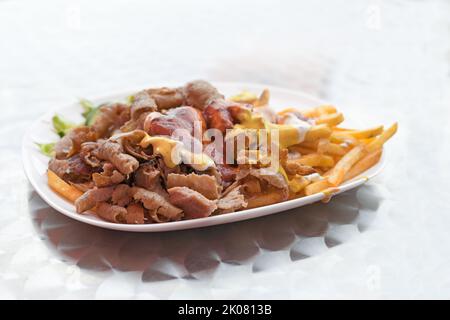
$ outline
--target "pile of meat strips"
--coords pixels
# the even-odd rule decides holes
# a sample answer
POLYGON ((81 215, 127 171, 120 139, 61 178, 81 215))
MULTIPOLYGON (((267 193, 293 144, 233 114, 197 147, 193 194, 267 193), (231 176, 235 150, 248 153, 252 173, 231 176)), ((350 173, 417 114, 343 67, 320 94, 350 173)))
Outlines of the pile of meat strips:
MULTIPOLYGON (((287 199, 289 191, 286 183, 282 176, 266 176, 257 169, 242 168, 236 165, 217 164, 202 171, 196 170, 190 165, 182 163, 171 168, 167 165, 161 155, 153 151, 151 146, 143 148, 139 143, 144 135, 170 137, 176 129, 182 128, 193 134, 195 121, 202 123, 202 130, 214 128, 224 132, 238 123, 233 110, 253 107, 226 100, 212 85, 204 81, 193 81, 180 88, 165 88, 147 89, 136 94, 130 104, 122 103, 105 104, 101 107, 93 125, 76 127, 57 143, 55 150, 55 157, 49 162, 49 169, 84 193, 75 203, 77 212, 82 213, 92 210, 100 217, 111 222, 133 224, 156 223, 198 218, 237 211, 246 208, 250 194, 246 194, 246 183, 255 189, 255 180, 260 190, 265 185, 279 190, 280 201, 287 199)), ((207 146, 203 145, 203 153, 207 150, 207 146)))

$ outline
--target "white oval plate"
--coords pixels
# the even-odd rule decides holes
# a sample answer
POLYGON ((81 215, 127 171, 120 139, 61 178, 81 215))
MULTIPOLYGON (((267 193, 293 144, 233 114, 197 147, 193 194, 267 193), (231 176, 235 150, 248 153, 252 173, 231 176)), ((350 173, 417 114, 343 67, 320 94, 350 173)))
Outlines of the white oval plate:
MULTIPOLYGON (((56 210, 73 219, 92 225, 109 229, 136 232, 157 232, 179 230, 203 227, 228 223, 260 217, 313 203, 323 199, 326 194, 320 193, 267 206, 221 215, 192 220, 154 224, 137 225, 117 224, 104 221, 91 214, 79 214, 75 212, 74 205, 54 193, 48 186, 46 172, 49 159, 40 152, 35 143, 46 143, 59 140, 57 136, 52 130, 51 119, 57 113, 64 118, 77 123, 82 121, 81 113, 82 109, 78 103, 74 103, 62 109, 48 113, 37 120, 29 129, 24 137, 22 147, 23 162, 26 174, 31 184, 43 200, 56 210)), ((274 109, 280 109, 290 106, 301 108, 313 107, 325 103, 319 99, 302 93, 274 87, 261 85, 238 83, 213 83, 220 91, 227 96, 235 94, 243 90, 259 93, 265 88, 269 88, 271 93, 271 104, 274 109)), ((365 172, 361 177, 352 179, 340 186, 336 194, 344 192, 359 186, 380 172, 385 162, 385 156, 383 156, 379 163, 365 172)), ((137 89, 123 94, 116 94, 97 99, 90 99, 96 103, 124 100, 127 96, 141 90, 137 89)))

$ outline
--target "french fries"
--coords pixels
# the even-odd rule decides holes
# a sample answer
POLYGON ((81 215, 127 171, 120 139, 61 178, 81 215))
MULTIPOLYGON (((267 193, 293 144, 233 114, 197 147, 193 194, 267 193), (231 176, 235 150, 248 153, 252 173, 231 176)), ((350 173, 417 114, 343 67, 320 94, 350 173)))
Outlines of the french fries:
POLYGON ((316 153, 316 152, 315 148, 310 148, 304 147, 300 145, 295 145, 288 148, 292 151, 294 151, 298 152, 302 155, 310 154, 312 153, 316 153))
POLYGON ((230 100, 235 102, 244 103, 248 103, 252 104, 259 99, 258 98, 254 93, 252 93, 247 91, 243 91, 238 94, 234 96, 230 97, 230 100))
POLYGON ((309 183, 310 185, 310 181, 304 177, 300 175, 295 175, 289 182, 289 188, 292 193, 297 193, 304 189, 309 183))
POLYGON ((345 128, 340 127, 336 127, 335 126, 334 131, 339 132, 351 131, 355 131, 355 129, 345 128))
POLYGON ((320 139, 317 145, 317 152, 320 154, 328 154, 336 156, 343 156, 347 152, 346 148, 338 144, 332 143, 327 139, 320 139))
POLYGON ((328 180, 324 179, 324 180, 317 181, 310 184, 305 187, 304 191, 306 196, 308 196, 322 191, 330 187, 330 182, 329 184, 328 180))
POLYGON ((330 105, 323 105, 318 107, 317 106, 316 111, 317 115, 320 116, 328 114, 332 114, 337 112, 337 110, 334 106, 330 105))
POLYGON ((398 124, 394 123, 393 125, 386 130, 382 132, 379 136, 375 138, 375 140, 371 142, 365 147, 367 152, 371 152, 376 150, 377 149, 382 147, 384 143, 388 140, 396 133, 398 128, 398 124))
POLYGON ((315 141, 321 138, 328 138, 332 133, 332 131, 330 127, 329 127, 325 124, 320 124, 314 126, 309 129, 305 136, 305 142, 310 142, 315 141))
POLYGON ((269 104, 270 96, 270 92, 268 89, 264 89, 259 98, 254 101, 253 105, 256 107, 266 106, 269 104))
POLYGON ((83 193, 79 190, 67 183, 58 176, 52 171, 48 169, 47 173, 48 179, 48 184, 51 189, 63 197, 72 202, 75 202, 83 193))
POLYGON ((328 105, 323 105, 318 107, 305 110, 300 110, 300 113, 306 117, 311 118, 315 118, 328 114, 336 113, 338 111, 337 110, 334 106, 328 105))
MULTIPOLYGON (((289 149, 301 152, 300 153, 304 155, 298 160, 300 164, 316 167, 334 167, 326 173, 328 183, 327 187, 333 186, 337 186, 350 176, 349 172, 356 163, 368 153, 376 149, 395 133, 395 126, 389 129, 384 132, 382 126, 364 130, 355 130, 345 129, 333 130, 332 135, 328 138, 322 138, 310 141, 303 142, 297 146, 293 146, 289 149), (382 133, 379 137, 372 138, 373 136, 382 133), (334 143, 333 138, 342 144, 334 143), (300 151, 309 151, 306 153, 300 151)), ((376 163, 380 157, 372 156, 361 162, 351 174, 352 175, 358 174, 358 171, 363 171, 376 163)), ((315 184, 325 186, 324 181, 320 184, 314 183, 308 188, 308 192, 313 192, 310 190, 317 190, 315 184)))
POLYGON ((360 160, 346 173, 344 177, 344 181, 346 181, 352 179, 373 166, 380 160, 382 154, 382 150, 381 148, 368 154, 360 160))
POLYGON ((357 146, 351 150, 339 160, 330 173, 327 179, 329 183, 333 186, 337 186, 342 183, 346 174, 352 167, 355 163, 361 159, 364 154, 364 147, 360 145, 361 146, 357 146))
POLYGON ((247 103, 252 104, 256 107, 266 106, 269 104, 270 96, 270 92, 268 89, 264 89, 260 96, 258 98, 255 94, 248 91, 243 91, 236 95, 231 97, 230 98, 231 101, 242 103, 247 103))
MULTIPOLYGON (((314 168, 316 172, 323 173, 322 180, 307 183, 297 175, 288 182, 292 193, 297 193, 303 190, 304 195, 309 195, 327 190, 334 189, 342 183, 359 175, 377 163, 381 157, 383 144, 395 134, 398 128, 397 122, 386 130, 383 126, 378 126, 361 130, 346 128, 337 126, 344 121, 344 116, 333 106, 326 105, 300 111, 303 116, 313 119, 315 123, 306 134, 304 141, 296 145, 289 146, 289 152, 300 152, 301 158, 289 161, 289 165, 294 161, 300 165, 314 168)), ((299 112, 292 107, 279 113, 280 115, 299 112)), ((286 160, 283 165, 288 166, 286 160)), ((288 168, 287 172, 293 171, 288 168)))
POLYGON ((383 126, 378 126, 376 127, 363 130, 339 130, 341 131, 335 133, 334 136, 337 137, 341 136, 344 139, 350 137, 356 139, 365 139, 372 138, 379 135, 383 132, 383 126))
POLYGON ((334 159, 330 156, 325 155, 316 153, 311 153, 313 154, 308 154, 303 156, 299 159, 295 161, 302 165, 304 165, 312 167, 330 167, 334 166, 334 159))
POLYGON ((270 191, 263 193, 255 194, 249 197, 247 201, 247 207, 245 208, 249 209, 268 205, 280 202, 283 200, 283 196, 281 195, 279 191, 270 191))
POLYGON ((330 136, 329 138, 330 142, 338 144, 348 145, 352 145, 353 146, 358 144, 359 142, 359 140, 355 138, 348 134, 348 132, 333 132, 330 136))
POLYGON ((342 113, 334 113, 332 114, 326 114, 321 116, 315 120, 315 123, 318 124, 326 124, 331 127, 337 126, 339 124, 344 121, 344 117, 342 113))
POLYGON ((323 140, 328 140, 325 138, 317 140, 314 141, 304 142, 303 142, 298 145, 301 147, 307 148, 315 150, 319 147, 318 146, 319 142, 323 140))

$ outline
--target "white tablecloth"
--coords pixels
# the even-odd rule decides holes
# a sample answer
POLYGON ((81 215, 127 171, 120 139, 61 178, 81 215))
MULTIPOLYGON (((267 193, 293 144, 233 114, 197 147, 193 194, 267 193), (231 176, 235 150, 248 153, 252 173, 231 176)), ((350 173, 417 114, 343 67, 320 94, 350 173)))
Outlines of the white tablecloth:
POLYGON ((38 1, 0 0, 0 298, 151 298, 450 298, 450 206, 449 202, 450 128, 450 3, 444 0, 428 1, 209 1, 38 1), (159 234, 133 234, 99 229, 76 222, 49 208, 31 188, 22 170, 20 149, 22 134, 38 115, 81 97, 90 97, 161 82, 197 79, 266 83, 308 92, 332 102, 366 125, 400 123, 400 131, 387 147, 388 165, 379 177, 359 189, 335 198, 328 204, 318 204, 255 220, 203 229, 159 234))

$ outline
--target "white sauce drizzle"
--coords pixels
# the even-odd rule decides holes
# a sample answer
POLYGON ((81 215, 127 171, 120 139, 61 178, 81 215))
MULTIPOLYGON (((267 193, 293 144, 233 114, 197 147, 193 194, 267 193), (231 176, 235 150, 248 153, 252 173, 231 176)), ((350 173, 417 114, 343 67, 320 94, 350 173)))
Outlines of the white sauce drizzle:
POLYGON ((283 123, 284 124, 292 126, 296 128, 298 132, 298 142, 296 143, 300 143, 304 141, 307 132, 308 132, 312 125, 308 122, 300 119, 296 116, 291 113, 284 116, 283 123))
POLYGON ((312 173, 314 174, 310 174, 303 177, 305 178, 311 182, 315 182, 320 181, 324 179, 319 173, 312 173))

